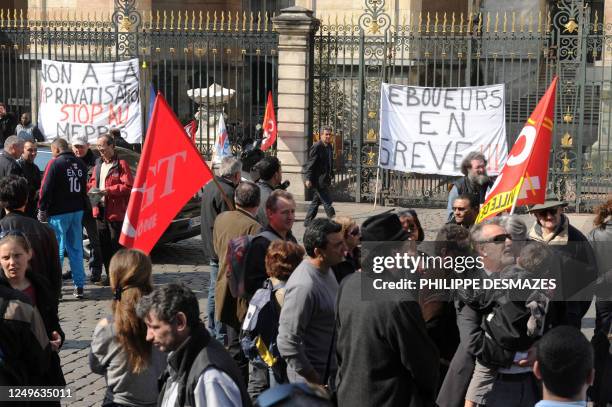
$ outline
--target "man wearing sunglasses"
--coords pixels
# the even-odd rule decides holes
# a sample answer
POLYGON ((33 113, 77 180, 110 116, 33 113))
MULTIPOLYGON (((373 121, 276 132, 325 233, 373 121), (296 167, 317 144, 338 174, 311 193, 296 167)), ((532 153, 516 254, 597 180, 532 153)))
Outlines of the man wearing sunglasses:
POLYGON ((539 241, 551 246, 555 253, 556 268, 559 272, 558 293, 564 300, 571 300, 565 303, 567 323, 580 329, 582 318, 590 307, 592 296, 592 287, 597 277, 594 254, 591 247, 586 238, 581 232, 570 224, 568 217, 563 214, 563 208, 567 206, 567 202, 558 200, 549 190, 544 203, 535 205, 528 211, 536 217, 536 222, 529 232, 529 236, 531 240, 539 241))

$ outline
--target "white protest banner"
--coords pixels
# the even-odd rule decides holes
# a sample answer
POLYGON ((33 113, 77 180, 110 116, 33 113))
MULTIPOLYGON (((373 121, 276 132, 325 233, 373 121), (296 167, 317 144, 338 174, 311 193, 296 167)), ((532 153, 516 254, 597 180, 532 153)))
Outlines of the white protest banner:
POLYGON ((450 176, 461 175, 460 168, 463 159, 470 151, 480 151, 488 158, 487 172, 492 175, 498 174, 507 157, 507 145, 505 129, 504 84, 479 87, 447 88, 419 87, 388 84, 383 83, 381 90, 380 135, 379 165, 381 168, 415 173, 449 175, 450 176))
POLYGON ((86 135, 89 141, 94 143, 98 136, 113 128, 119 128, 123 137, 130 143, 140 143, 142 138, 141 110, 139 88, 139 67, 138 58, 125 61, 105 63, 78 63, 43 60, 41 65, 38 125, 48 141, 60 137, 70 141, 75 135, 86 135))

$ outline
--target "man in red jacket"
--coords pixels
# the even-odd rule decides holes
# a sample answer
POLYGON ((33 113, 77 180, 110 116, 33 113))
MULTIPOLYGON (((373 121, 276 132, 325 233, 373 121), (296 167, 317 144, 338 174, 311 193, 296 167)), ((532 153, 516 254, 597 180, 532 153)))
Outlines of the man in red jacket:
MULTIPOLYGON (((133 176, 127 162, 118 158, 115 149, 114 138, 106 134, 97 138, 97 147, 101 157, 97 160, 89 182, 88 188, 91 194, 93 188, 97 188, 102 196, 101 200, 93 209, 93 214, 97 221, 104 265, 108 273, 110 260, 119 248, 119 238, 133 183, 133 176)), ((108 277, 104 283, 108 285, 108 277)))

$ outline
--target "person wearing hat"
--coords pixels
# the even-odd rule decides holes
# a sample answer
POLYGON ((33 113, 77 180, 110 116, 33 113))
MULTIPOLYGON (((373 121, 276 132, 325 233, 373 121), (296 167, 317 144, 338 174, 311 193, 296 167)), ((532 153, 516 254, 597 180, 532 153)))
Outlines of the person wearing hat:
POLYGON ((569 204, 558 199, 548 190, 547 195, 544 203, 535 205, 528 211, 536 217, 536 222, 529 232, 529 239, 539 241, 551 246, 559 256, 555 256, 557 263, 556 268, 558 272, 557 293, 563 297, 557 299, 570 300, 565 303, 566 323, 580 328, 582 318, 589 308, 592 298, 592 286, 597 277, 594 254, 591 247, 586 238, 581 232, 570 224, 567 216, 563 214, 563 208, 569 204))
MULTIPOLYGON (((87 233, 91 248, 88 266, 90 274, 90 281, 95 284, 102 284, 101 278, 102 274, 102 253, 99 235, 95 218, 93 216, 91 203, 88 199, 85 203, 85 207, 83 215, 82 223, 87 233)), ((86 166, 88 170, 87 179, 91 177, 92 172, 96 162, 96 157, 89 147, 88 138, 84 135, 77 135, 71 139, 72 150, 76 157, 80 159, 86 166)), ((69 270, 62 274, 62 278, 66 280, 72 278, 71 271, 69 270)))
MULTIPOLYGON (((362 279, 369 279, 373 273, 364 263, 363 273, 356 272, 346 277, 339 290, 337 302, 337 338, 336 349, 338 357, 337 391, 338 405, 398 406, 411 405, 433 405, 438 384, 439 354, 435 345, 428 335, 418 302, 406 299, 384 298, 372 301, 364 300, 362 296, 362 279)), ((399 217, 393 213, 385 213, 369 217, 361 226, 362 241, 365 245, 376 242, 402 242, 408 240, 409 234, 403 230, 399 217)))

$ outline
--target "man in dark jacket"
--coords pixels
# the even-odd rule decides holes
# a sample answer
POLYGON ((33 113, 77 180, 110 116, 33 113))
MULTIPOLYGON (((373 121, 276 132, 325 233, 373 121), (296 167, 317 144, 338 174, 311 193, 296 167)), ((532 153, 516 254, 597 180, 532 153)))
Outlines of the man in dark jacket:
POLYGON ((32 380, 37 377, 41 371, 46 371, 50 366, 52 350, 43 321, 36 307, 32 306, 26 295, 19 291, 0 285, 0 309, 4 311, 0 316, 0 347, 3 361, 0 365, 0 386, 23 386, 39 384, 32 380))
POLYGON ((256 164, 256 169, 258 172, 260 177, 257 183, 261 194, 260 199, 260 204, 257 215, 257 218, 260 224, 265 227, 268 225, 268 221, 266 213, 266 202, 271 193, 281 184, 282 178, 281 162, 275 156, 267 156, 256 164))
POLYGON ((266 210, 267 226, 263 228, 261 232, 267 232, 268 237, 260 235, 253 239, 251 246, 248 253, 248 258, 247 262, 250 266, 247 274, 245 277, 245 289, 249 297, 253 295, 257 289, 261 288, 264 281, 268 278, 265 266, 265 258, 267 250, 271 243, 270 237, 273 236, 277 239, 298 243, 291 231, 295 218, 296 203, 291 193, 283 190, 277 190, 272 192, 266 201, 266 210))
POLYGON ((216 218, 220 213, 234 209, 234 195, 235 189, 241 178, 241 165, 240 161, 233 157, 225 157, 222 161, 219 170, 220 175, 215 177, 217 183, 211 181, 204 188, 202 193, 201 212, 201 237, 204 255, 209 262, 211 268, 210 275, 207 301, 208 305, 207 310, 207 320, 208 328, 213 335, 220 341, 224 342, 224 334, 221 323, 215 320, 215 283, 217 279, 219 267, 219 259, 214 249, 213 238, 213 229, 216 218))
POLYGON ((4 177, 11 174, 14 175, 23 176, 23 171, 17 162, 17 161, 22 155, 24 147, 24 141, 15 136, 9 136, 4 143, 4 150, 0 152, 0 178, 4 177))
MULTIPOLYGON (((106 133, 97 139, 97 147, 100 154, 88 183, 88 187, 90 191, 97 189, 102 195, 101 201, 92 209, 92 214, 96 220, 102 254, 102 259, 108 276, 100 284, 109 285, 108 275, 111 258, 120 249, 119 239, 132 188, 134 182, 132 173, 127 162, 118 158, 115 150, 114 139, 106 133)), ((97 276, 93 276, 95 281, 97 276)))
POLYGON ((461 166, 461 171, 465 176, 455 181, 448 197, 447 212, 449 221, 453 215, 452 204, 459 195, 469 195, 479 205, 484 203, 486 192, 493 184, 486 172, 487 161, 484 155, 479 152, 470 152, 463 160, 461 166))
POLYGON ((83 263, 82 215, 87 197, 87 183, 86 179, 87 169, 82 161, 78 159, 70 149, 66 140, 58 138, 51 143, 51 150, 53 158, 48 164, 43 176, 40 194, 38 219, 42 222, 48 222, 55 232, 58 241, 60 264, 63 264, 64 250, 68 255, 75 289, 73 295, 79 299, 83 299, 83 289, 85 277, 83 263))
POLYGON ((28 200, 25 212, 26 214, 34 219, 36 218, 36 213, 38 205, 38 195, 41 184, 41 170, 34 162, 37 155, 37 145, 35 141, 25 141, 22 156, 17 161, 23 171, 23 175, 28 182, 29 189, 28 200))
MULTIPOLYGON (((362 278, 371 278, 366 273, 354 273, 347 277, 340 288, 337 299, 337 343, 336 347, 339 370, 337 376, 338 405, 349 405, 388 406, 433 405, 437 386, 439 355, 435 345, 428 335, 418 302, 408 300, 366 301, 362 300, 362 278)), ((398 241, 408 240, 408 235, 403 229, 397 214, 386 213, 369 218, 362 224, 362 242, 398 241)))
POLYGON ((158 400, 158 405, 163 407, 207 405, 240 406, 249 406, 250 402, 242 377, 236 365, 222 345, 209 335, 208 331, 199 320, 199 308, 197 298, 191 290, 180 284, 170 284, 158 288, 140 300, 137 307, 137 315, 143 319, 147 327, 147 341, 152 342, 161 352, 170 352, 167 369, 160 379, 161 389, 158 400))
POLYGON ((49 283, 53 296, 59 300, 62 286, 58 244, 54 231, 47 225, 25 215, 24 211, 28 197, 28 185, 26 179, 13 175, 0 179, 0 206, 6 210, 7 214, 0 222, 0 227, 2 231, 13 230, 19 230, 27 237, 32 247, 33 255, 29 263, 31 271, 45 276, 49 283))
POLYGON ((313 192, 313 197, 305 218, 304 223, 305 228, 316 217, 319 205, 323 204, 327 217, 332 219, 336 212, 333 207, 329 189, 333 178, 333 148, 331 144, 332 128, 328 126, 324 126, 321 130, 320 135, 320 140, 310 148, 308 161, 306 165, 305 184, 306 188, 312 188, 313 192))
MULTIPOLYGON (((83 216, 83 226, 87 233, 91 248, 91 251, 88 264, 90 273, 90 281, 96 284, 103 284, 102 275, 103 258, 98 229, 96 220, 93 215, 93 209, 89 198, 85 204, 85 208, 83 216)), ((83 134, 72 138, 72 150, 76 156, 84 162, 88 170, 87 179, 91 179, 96 163, 96 157, 89 147, 88 139, 83 134)), ((63 279, 71 279, 70 272, 66 272, 63 279)))
POLYGON ((17 124, 17 120, 15 116, 11 113, 7 112, 5 103, 0 103, 0 145, 4 145, 5 142, 8 137, 15 134, 15 129, 17 124))
POLYGON ((474 224, 479 212, 479 203, 475 200, 473 196, 465 194, 466 195, 460 195, 453 201, 452 208, 453 214, 450 221, 446 224, 453 224, 461 226, 464 228, 469 230, 474 224))
POLYGON ((555 299, 561 304, 560 300, 564 301, 567 323, 580 329, 582 319, 588 310, 592 301, 594 284, 597 278, 596 259, 591 246, 584 235, 577 229, 569 224, 569 220, 563 213, 563 208, 567 206, 567 202, 559 201, 551 191, 547 191, 547 196, 544 203, 535 205, 528 211, 536 216, 536 222, 529 233, 529 239, 542 242, 551 246, 556 255, 554 259, 558 262, 554 268, 559 272, 556 292, 562 296, 555 299))

